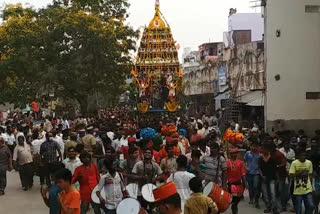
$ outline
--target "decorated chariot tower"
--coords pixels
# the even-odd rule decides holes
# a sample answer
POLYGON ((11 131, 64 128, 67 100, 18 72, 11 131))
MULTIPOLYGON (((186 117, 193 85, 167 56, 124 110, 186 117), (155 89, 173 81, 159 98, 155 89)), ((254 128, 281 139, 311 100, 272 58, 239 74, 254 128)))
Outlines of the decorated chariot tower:
POLYGON ((182 74, 178 57, 178 53, 176 43, 173 37, 170 26, 162 14, 160 10, 159 0, 156 0, 155 9, 155 14, 149 25, 144 28, 137 55, 135 61, 135 67, 131 72, 134 78, 139 91, 139 96, 137 102, 137 106, 140 112, 144 113, 151 109, 158 110, 166 109, 171 112, 175 112, 179 107, 179 98, 183 94, 182 83, 182 74))

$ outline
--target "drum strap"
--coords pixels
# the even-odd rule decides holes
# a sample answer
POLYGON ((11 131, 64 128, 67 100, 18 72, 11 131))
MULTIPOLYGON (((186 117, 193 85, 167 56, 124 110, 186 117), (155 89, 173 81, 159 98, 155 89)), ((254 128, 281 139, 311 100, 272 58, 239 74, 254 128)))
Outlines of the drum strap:
POLYGON ((126 190, 126 185, 124 181, 124 177, 123 177, 122 173, 120 173, 118 172, 121 182, 122 187, 126 190))
POLYGON ((215 181, 213 182, 218 183, 219 174, 220 166, 220 155, 218 155, 217 158, 218 163, 217 166, 217 170, 215 178, 215 181))

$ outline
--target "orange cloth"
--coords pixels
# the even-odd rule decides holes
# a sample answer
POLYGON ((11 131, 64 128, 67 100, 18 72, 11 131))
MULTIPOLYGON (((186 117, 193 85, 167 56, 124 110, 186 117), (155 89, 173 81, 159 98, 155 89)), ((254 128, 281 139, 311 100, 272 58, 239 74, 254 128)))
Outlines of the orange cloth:
MULTIPOLYGON (((168 155, 165 149, 165 147, 163 147, 159 152, 160 158, 161 160, 168 157, 168 155)), ((179 157, 177 156, 181 155, 181 151, 179 147, 175 146, 173 148, 174 152, 174 156, 175 156, 179 157)))
MULTIPOLYGON (((75 210, 71 213, 74 214, 80 214, 80 193, 75 189, 74 188, 71 192, 65 193, 67 192, 62 192, 61 194, 62 204, 67 208, 71 208, 75 210)), ((60 214, 66 214, 62 209, 60 214)))
POLYGON ((32 109, 33 112, 38 112, 39 111, 38 104, 36 101, 33 101, 30 105, 32 109))

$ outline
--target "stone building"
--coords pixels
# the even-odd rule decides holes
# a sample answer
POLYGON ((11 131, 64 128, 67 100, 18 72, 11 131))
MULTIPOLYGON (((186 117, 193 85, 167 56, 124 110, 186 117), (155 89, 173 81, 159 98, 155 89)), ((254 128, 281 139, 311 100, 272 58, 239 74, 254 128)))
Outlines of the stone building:
POLYGON ((308 135, 313 135, 315 130, 320 128, 320 76, 319 72, 320 68, 319 52, 320 48, 320 4, 319 0, 268 0, 264 2, 265 25, 266 75, 267 88, 266 98, 266 127, 268 132, 271 133, 282 130, 295 130, 304 129, 308 135))

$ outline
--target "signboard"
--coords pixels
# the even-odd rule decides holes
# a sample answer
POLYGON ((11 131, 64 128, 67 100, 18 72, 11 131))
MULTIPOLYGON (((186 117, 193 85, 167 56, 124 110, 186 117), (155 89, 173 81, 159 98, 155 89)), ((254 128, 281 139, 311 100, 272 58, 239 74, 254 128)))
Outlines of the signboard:
POLYGON ((226 67, 223 66, 219 67, 218 71, 219 85, 219 86, 223 86, 227 85, 227 74, 226 67))

